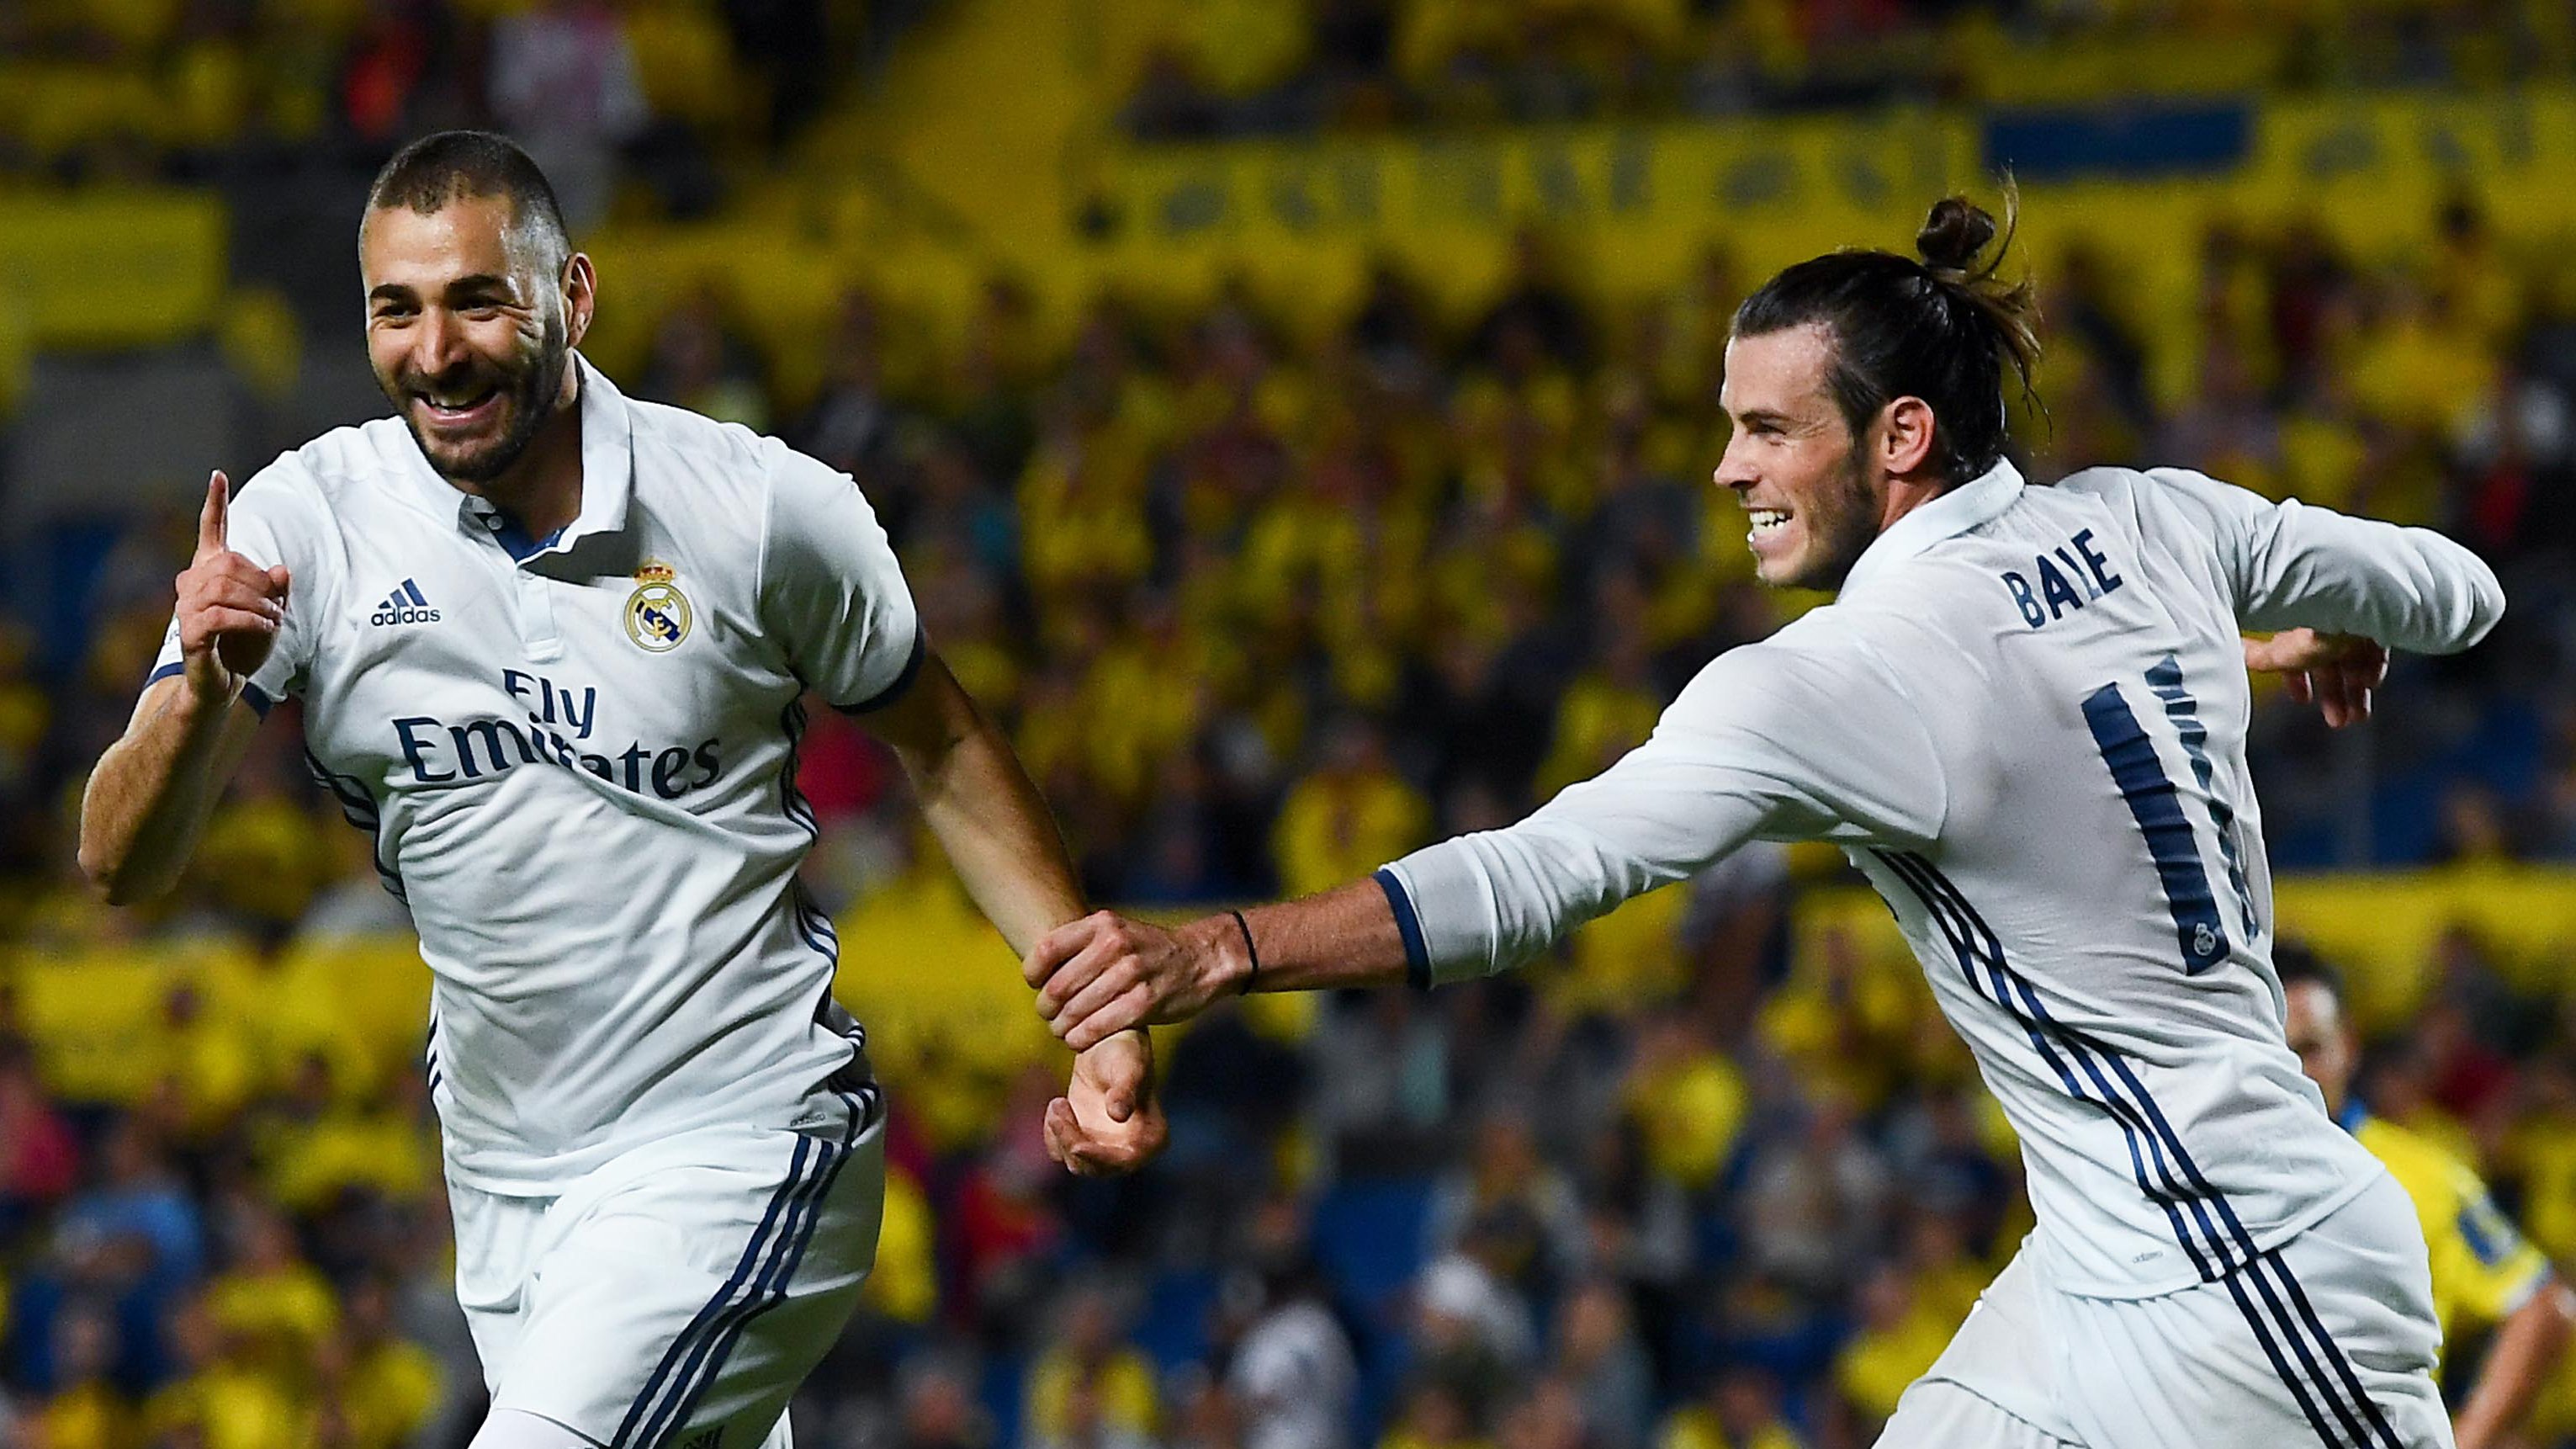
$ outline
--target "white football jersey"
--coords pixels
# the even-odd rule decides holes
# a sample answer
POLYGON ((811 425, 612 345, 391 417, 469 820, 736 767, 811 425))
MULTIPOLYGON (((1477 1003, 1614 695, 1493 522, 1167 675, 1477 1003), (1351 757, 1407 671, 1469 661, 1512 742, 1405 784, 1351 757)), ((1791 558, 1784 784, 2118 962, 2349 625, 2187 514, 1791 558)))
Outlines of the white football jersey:
POLYGON ((1650 742, 1517 825, 1417 851, 1379 873, 1419 973, 1442 980, 1499 970, 1622 900, 1696 871, 1751 838, 1836 841, 1883 895, 2022 1142, 2043 1261, 2066 1292, 2142 1297, 2217 1278, 2332 1210, 2381 1171, 2333 1122, 2286 1044, 2260 817, 2244 753, 2251 701, 2239 632, 2305 626, 2367 635, 2397 649, 2443 654, 2474 644, 2503 612, 2502 590, 2483 562, 2443 537, 2264 498, 2183 470, 2089 469, 2050 487, 2028 487, 2008 463, 1904 516, 1866 549, 1836 602, 1709 664, 1664 714, 1650 742))
MULTIPOLYGON (((851 479, 770 439, 675 408, 629 400, 580 359, 582 496, 578 518, 551 538, 529 539, 435 473, 399 418, 336 430, 280 458, 244 485, 229 510, 229 546, 258 563, 291 569, 291 593, 276 650, 244 692, 254 705, 299 696, 311 765, 354 822, 375 832, 378 870, 408 905, 435 980, 426 1059, 452 1177, 488 1193, 549 1196, 628 1146, 714 1123, 796 1126, 816 1088, 855 1066, 861 1034, 831 999, 835 935, 795 878, 817 826, 795 787, 795 755, 806 689, 853 710, 893 698, 924 655, 915 609, 881 527, 851 479)), ((180 669, 174 626, 154 678, 180 669)))

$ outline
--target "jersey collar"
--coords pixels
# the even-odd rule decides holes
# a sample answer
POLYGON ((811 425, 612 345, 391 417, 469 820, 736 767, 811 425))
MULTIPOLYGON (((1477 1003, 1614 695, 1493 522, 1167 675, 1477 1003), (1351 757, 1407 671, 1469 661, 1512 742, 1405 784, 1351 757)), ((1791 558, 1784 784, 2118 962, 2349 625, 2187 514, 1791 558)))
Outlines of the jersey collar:
POLYGON ((2358 1094, 2348 1092, 2345 1106, 2335 1120, 2347 1133, 2356 1134, 2370 1120, 2370 1114, 2358 1094))
POLYGON ((1878 572, 1917 555, 1941 541, 1977 527, 2000 515, 2019 498, 2025 486, 2024 478, 2007 459, 1972 481, 1953 489, 1913 509, 1885 530, 1867 547, 1846 576, 1841 592, 1847 594, 1878 572))
MULTIPOLYGON (((564 550, 588 535, 619 532, 625 525, 633 480, 632 422, 627 398, 577 351, 570 356, 578 372, 582 433, 582 502, 576 518, 527 557, 564 550)), ((412 472, 432 510, 450 514, 479 533, 492 527, 495 514, 487 502, 460 489, 437 473, 415 446, 412 472)))

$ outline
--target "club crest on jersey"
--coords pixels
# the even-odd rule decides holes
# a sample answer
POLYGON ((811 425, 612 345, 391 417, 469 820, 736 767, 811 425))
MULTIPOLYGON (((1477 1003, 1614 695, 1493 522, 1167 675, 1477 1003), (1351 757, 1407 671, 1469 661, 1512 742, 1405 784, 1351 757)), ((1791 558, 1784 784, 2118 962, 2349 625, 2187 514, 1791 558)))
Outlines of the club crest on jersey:
POLYGON ((653 653, 669 652, 685 640, 690 630, 693 616, 691 603, 675 583, 676 571, 670 564, 648 559, 634 573, 638 584, 626 601, 624 612, 625 630, 638 647, 653 653))

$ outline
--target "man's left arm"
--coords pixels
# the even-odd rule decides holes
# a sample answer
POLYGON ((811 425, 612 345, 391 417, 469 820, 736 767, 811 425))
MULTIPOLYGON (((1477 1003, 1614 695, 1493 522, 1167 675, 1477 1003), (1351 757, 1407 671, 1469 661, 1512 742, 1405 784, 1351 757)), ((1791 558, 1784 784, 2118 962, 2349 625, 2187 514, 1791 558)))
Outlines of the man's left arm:
MULTIPOLYGON (((1083 915, 1078 876, 1048 810, 1007 741, 934 653, 925 652, 910 683, 896 699, 861 717, 862 724, 895 752, 913 786, 923 817, 979 908, 1018 953, 1026 953, 1045 932, 1083 915)), ((1143 1029, 1135 1029, 1103 1040, 1079 1054, 1066 1096, 1049 1105, 1044 1129, 1051 1152, 1068 1167, 1083 1173, 1128 1171, 1160 1149, 1165 1127, 1150 1094, 1151 1046, 1143 1029)))
MULTIPOLYGON (((883 530, 853 480, 774 442, 760 585, 765 622, 786 639, 798 671, 827 701, 850 713, 896 753, 912 784, 925 820, 977 905, 1017 952, 1025 952, 1044 932, 1083 914, 1078 877, 1047 808, 1008 743, 926 644, 911 596, 883 530)), ((1050 1149, 1077 1172, 1123 1171, 1140 1164, 1161 1147, 1165 1127, 1151 1096, 1151 1044, 1140 1030, 1100 1042, 1078 1056, 1065 1098, 1051 1105, 1046 1126, 1050 1149)))

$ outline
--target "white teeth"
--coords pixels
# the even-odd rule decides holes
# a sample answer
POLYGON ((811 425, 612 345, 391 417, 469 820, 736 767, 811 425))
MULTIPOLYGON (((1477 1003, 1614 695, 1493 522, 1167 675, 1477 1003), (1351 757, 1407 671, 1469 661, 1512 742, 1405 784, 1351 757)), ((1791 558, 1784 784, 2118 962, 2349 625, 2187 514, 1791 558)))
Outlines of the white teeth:
POLYGON ((1768 509, 1748 509, 1748 518, 1755 532, 1769 531, 1783 526, 1788 522, 1790 515, 1786 510, 1768 509))

